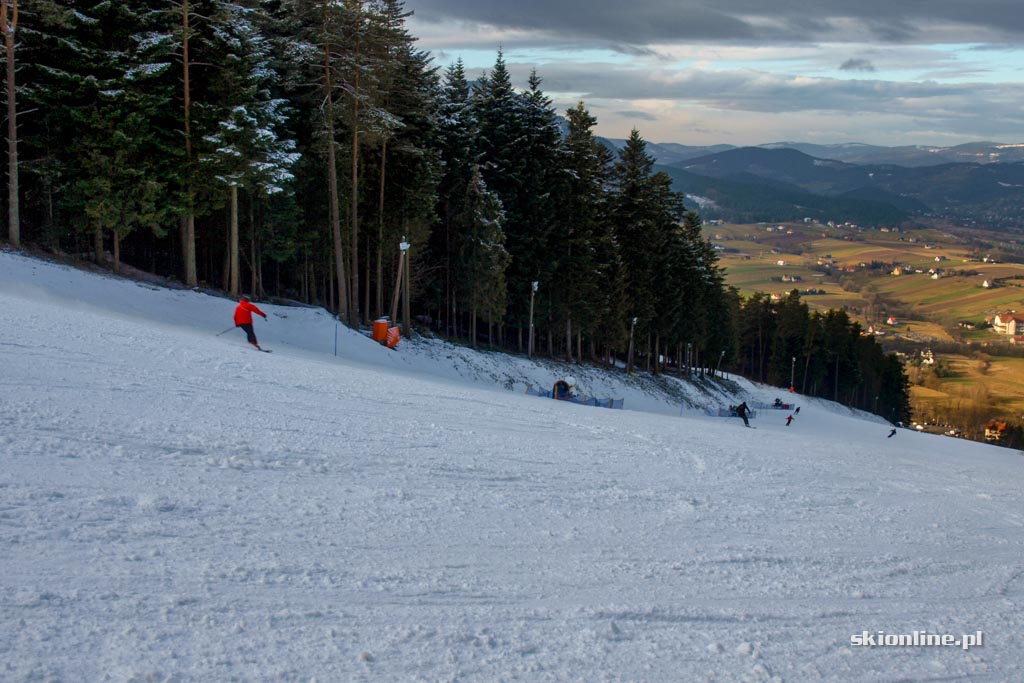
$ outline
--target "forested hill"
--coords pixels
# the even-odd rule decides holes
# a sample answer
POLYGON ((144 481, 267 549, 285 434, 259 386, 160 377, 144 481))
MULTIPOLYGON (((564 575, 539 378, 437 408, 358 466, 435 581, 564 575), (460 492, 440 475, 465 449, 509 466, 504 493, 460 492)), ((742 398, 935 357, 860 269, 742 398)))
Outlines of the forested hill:
POLYGON ((879 165, 854 164, 828 159, 815 158, 795 149, 750 147, 729 150, 673 163, 668 166, 684 173, 672 173, 678 190, 715 199, 718 214, 734 220, 793 220, 807 216, 853 222, 871 225, 894 223, 924 215, 945 217, 967 225, 977 224, 999 229, 1018 229, 1024 219, 1024 163, 950 163, 910 168, 891 164, 879 165), (808 210, 800 215, 802 206, 808 210))
MULTIPOLYGON (((20 183, 20 224, 12 226, 10 242, 35 244, 119 269, 122 262, 197 285, 321 304, 355 327, 400 310, 407 333, 412 321, 467 343, 579 361, 637 364, 657 372, 689 362, 717 368, 748 368, 744 301, 726 286, 713 248, 701 235, 701 216, 687 211, 669 176, 659 172, 638 130, 614 154, 592 133, 597 122, 583 102, 562 113, 553 107, 536 72, 517 90, 500 50, 492 69, 470 87, 461 61, 440 68, 405 28, 409 13, 401 0, 313 1, 202 0, 157 8, 141 0, 89 5, 45 0, 23 16, 18 47, 20 183)), ((818 371, 829 357, 814 355, 806 370, 820 380, 808 384, 858 406, 888 380, 881 354, 848 341, 843 373, 818 371)), ((906 411, 897 385, 894 400, 878 410, 894 417, 906 411)), ((765 369, 771 343, 757 346, 758 368, 765 369)), ((845 319, 842 338, 856 337, 858 328, 845 319)))

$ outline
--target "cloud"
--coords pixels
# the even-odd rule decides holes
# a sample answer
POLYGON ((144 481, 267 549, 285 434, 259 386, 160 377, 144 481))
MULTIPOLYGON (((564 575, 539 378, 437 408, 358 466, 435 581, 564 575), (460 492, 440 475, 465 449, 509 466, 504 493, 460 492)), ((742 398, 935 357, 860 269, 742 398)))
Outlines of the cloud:
POLYGON ((630 119, 646 121, 657 121, 658 117, 651 113, 638 110, 622 110, 615 112, 615 115, 625 119, 630 119))
POLYGON ((872 62, 868 60, 860 58, 852 58, 847 60, 839 66, 839 70, 848 71, 874 72, 876 69, 872 62))
POLYGON ((945 36, 944 42, 1024 44, 1024 14, 1015 0, 930 0, 926 2, 894 2, 890 0, 863 0, 853 3, 843 0, 718 0, 714 3, 689 0, 529 0, 417 0, 415 19, 426 23, 459 22, 526 32, 526 37, 567 39, 594 38, 613 44, 645 45, 656 43, 731 41, 752 43, 863 42, 904 43, 927 42, 936 36, 945 36))
MULTIPOLYGON (((1024 99, 1024 83, 966 83, 920 82, 814 77, 774 74, 752 69, 709 70, 692 68, 669 71, 603 63, 562 63, 546 65, 539 71, 559 109, 583 99, 600 120, 626 122, 637 113, 666 131, 670 125, 685 130, 697 118, 717 121, 725 117, 786 123, 784 117, 796 114, 821 129, 825 120, 838 137, 848 141, 854 136, 841 133, 847 127, 865 130, 860 139, 899 138, 903 130, 927 130, 934 139, 939 131, 966 139, 1019 139, 1024 128, 1024 113, 1018 103, 1024 99), (572 93, 563 99, 559 93, 572 93)), ((525 65, 509 64, 517 81, 524 82, 529 70, 525 65)), ((760 136, 778 136, 765 123, 760 130, 760 136)), ((680 140, 662 133, 661 140, 680 140)), ((735 142, 724 137, 714 142, 735 142)))

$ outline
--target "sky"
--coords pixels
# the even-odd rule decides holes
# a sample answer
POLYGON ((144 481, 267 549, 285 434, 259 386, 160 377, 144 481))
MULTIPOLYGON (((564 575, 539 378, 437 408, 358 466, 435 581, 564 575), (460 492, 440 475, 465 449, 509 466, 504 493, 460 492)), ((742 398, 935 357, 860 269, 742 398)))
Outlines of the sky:
POLYGON ((542 87, 561 112, 582 100, 598 121, 597 134, 623 139, 635 127, 648 141, 703 145, 723 143, 745 145, 785 141, 830 144, 854 142, 884 145, 954 145, 973 141, 1024 142, 1024 15, 1019 0, 769 0, 630 0, 412 0, 408 29, 442 69, 461 57, 471 78, 492 68, 500 47, 517 86, 524 87, 532 68, 543 80, 542 87))

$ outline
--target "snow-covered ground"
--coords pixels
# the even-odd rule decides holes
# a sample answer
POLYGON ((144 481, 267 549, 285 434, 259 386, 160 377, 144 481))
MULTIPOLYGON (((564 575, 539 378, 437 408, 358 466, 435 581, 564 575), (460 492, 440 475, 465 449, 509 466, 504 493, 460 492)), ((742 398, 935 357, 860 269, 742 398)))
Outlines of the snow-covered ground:
MULTIPOLYGON (((587 393, 625 397, 628 411, 597 409, 524 396, 525 381, 550 383, 558 368, 428 341, 387 350, 342 327, 334 357, 334 322, 317 310, 266 306, 271 321, 255 328, 272 355, 253 352, 238 331, 214 336, 230 324, 233 302, 192 292, 165 290, 83 272, 0 252, 0 680, 638 681, 829 680, 1024 680, 1024 458, 1012 451, 904 430, 887 440, 888 426, 820 401, 800 400, 802 411, 788 428, 783 411, 762 411, 749 431, 736 420, 709 418, 679 408, 731 397, 589 371, 574 371, 587 393), (889 633, 985 634, 983 647, 853 647, 851 635, 889 633)), ((739 382, 752 400, 771 400, 774 391, 739 382)))

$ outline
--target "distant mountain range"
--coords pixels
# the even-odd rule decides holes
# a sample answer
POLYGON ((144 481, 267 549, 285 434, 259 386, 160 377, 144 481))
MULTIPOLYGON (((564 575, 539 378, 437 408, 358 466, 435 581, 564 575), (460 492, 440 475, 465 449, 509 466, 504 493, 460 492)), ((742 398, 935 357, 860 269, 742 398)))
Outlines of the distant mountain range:
MULTIPOLYGON (((1008 163, 1024 161, 1024 144, 1007 144, 991 142, 975 142, 949 147, 927 146, 905 146, 889 147, 855 143, 823 145, 795 142, 778 142, 756 146, 762 149, 793 149, 818 159, 829 159, 856 164, 889 164, 911 167, 928 166, 952 163, 1008 163)), ((739 148, 733 145, 691 146, 674 143, 649 143, 648 151, 659 164, 671 164, 739 148)), ((608 138, 607 145, 620 150, 625 144, 625 140, 608 138)))
MULTIPOLYGON (((864 145, 819 145, 781 143, 756 147, 713 146, 707 147, 648 143, 648 152, 657 159, 658 169, 671 175, 676 190, 686 193, 689 207, 698 204, 703 217, 745 222, 800 220, 806 216, 821 220, 849 221, 864 225, 897 224, 927 216, 947 218, 963 225, 1024 232, 1024 146, 978 143, 948 148, 887 148, 864 145), (914 159, 916 155, 931 155, 932 163, 866 163, 867 158, 914 159), (837 159, 842 154, 859 162, 837 159), (967 162, 964 158, 985 159, 967 162)), ((622 141, 606 140, 608 146, 620 149, 622 141)))

